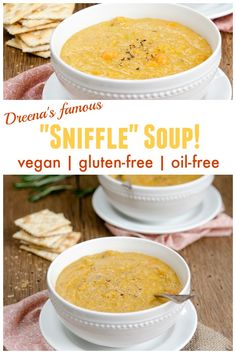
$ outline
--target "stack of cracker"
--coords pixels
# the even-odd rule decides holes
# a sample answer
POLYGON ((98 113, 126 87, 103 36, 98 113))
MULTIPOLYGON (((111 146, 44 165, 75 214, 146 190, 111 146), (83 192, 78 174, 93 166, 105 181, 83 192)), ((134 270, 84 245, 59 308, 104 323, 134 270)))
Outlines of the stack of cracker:
POLYGON ((9 46, 20 49, 22 52, 29 53, 45 58, 50 58, 50 39, 54 30, 61 21, 68 17, 73 13, 75 5, 65 3, 65 4, 19 3, 8 3, 4 5, 4 16, 3 21, 5 29, 12 35, 15 37, 5 43, 9 46))
POLYGON ((73 232, 70 221, 64 217, 62 213, 57 214, 45 208, 44 210, 31 214, 19 219, 15 220, 15 224, 22 229, 13 235, 13 238, 20 240, 20 249, 27 251, 50 261, 54 260, 57 256, 59 254, 68 248, 76 244, 80 240, 81 234, 78 232, 73 232))

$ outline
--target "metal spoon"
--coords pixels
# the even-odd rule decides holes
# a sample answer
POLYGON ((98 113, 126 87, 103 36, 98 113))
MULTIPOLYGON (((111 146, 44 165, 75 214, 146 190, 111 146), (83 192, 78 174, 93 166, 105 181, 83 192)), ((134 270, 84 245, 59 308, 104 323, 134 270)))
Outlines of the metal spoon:
POLYGON ((122 176, 120 175, 118 175, 118 179, 122 184, 123 186, 129 189, 132 189, 132 185, 130 181, 130 179, 127 175, 126 177, 128 179, 124 182, 122 179, 122 176))
POLYGON ((195 295, 190 294, 184 295, 180 294, 182 295, 163 294, 156 294, 155 297, 160 297, 165 298, 179 304, 184 302, 192 298, 195 295))

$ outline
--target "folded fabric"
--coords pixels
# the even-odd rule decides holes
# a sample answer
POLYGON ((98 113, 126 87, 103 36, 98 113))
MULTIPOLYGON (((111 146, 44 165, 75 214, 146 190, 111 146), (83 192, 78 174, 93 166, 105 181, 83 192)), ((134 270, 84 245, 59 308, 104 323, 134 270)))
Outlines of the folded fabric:
MULTIPOLYGON (((35 294, 15 304, 4 307, 4 346, 6 350, 31 351, 31 350, 46 351, 55 350, 47 344, 40 331, 39 324, 39 318, 40 312, 48 297, 47 290, 35 294)), ((188 351, 201 350, 232 350, 231 342, 221 334, 211 329, 200 323, 199 324, 196 333, 188 345, 183 349, 188 351)))
POLYGON ((113 235, 118 236, 131 236, 149 239, 158 242, 178 251, 182 249, 203 237, 212 237, 231 236, 232 232, 233 225, 233 221, 231 217, 222 212, 213 219, 207 223, 199 227, 187 231, 170 234, 161 234, 163 235, 155 234, 143 234, 119 228, 107 223, 105 225, 113 235))
POLYGON ((225 32, 233 33, 233 14, 229 14, 229 15, 224 16, 214 20, 214 22, 220 31, 225 32))
POLYGON ((4 100, 16 100, 20 99, 25 100, 37 100, 42 98, 42 94, 45 82, 46 82, 53 72, 52 64, 46 64, 39 66, 24 72, 9 80, 4 82, 4 100))
POLYGON ((42 336, 39 327, 39 316, 42 308, 48 298, 48 294, 46 290, 37 293, 24 299, 16 304, 10 305, 4 307, 4 346, 6 350, 16 351, 19 350, 23 351, 34 350, 53 350, 46 342, 42 336))

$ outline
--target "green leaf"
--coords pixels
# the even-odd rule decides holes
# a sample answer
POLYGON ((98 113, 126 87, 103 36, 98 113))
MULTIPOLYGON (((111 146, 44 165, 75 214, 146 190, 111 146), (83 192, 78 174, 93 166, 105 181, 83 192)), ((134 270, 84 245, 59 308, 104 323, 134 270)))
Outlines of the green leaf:
POLYGON ((23 182, 31 182, 43 179, 44 178, 48 176, 45 175, 24 175, 20 176, 20 177, 23 182))
POLYGON ((85 188, 83 189, 79 188, 75 190, 76 197, 77 195, 80 199, 81 198, 85 197, 91 194, 95 191, 96 188, 85 188))
POLYGON ((70 176, 62 175, 58 175, 54 176, 47 176, 38 180, 37 180, 30 182, 19 182, 15 183, 15 187, 18 189, 29 188, 37 188, 53 183, 64 180, 65 179, 70 176))
POLYGON ((70 190, 74 188, 70 185, 54 185, 56 186, 47 187, 43 189, 38 192, 33 194, 30 196, 29 196, 28 200, 32 202, 35 202, 49 195, 49 194, 58 192, 68 190, 70 190))

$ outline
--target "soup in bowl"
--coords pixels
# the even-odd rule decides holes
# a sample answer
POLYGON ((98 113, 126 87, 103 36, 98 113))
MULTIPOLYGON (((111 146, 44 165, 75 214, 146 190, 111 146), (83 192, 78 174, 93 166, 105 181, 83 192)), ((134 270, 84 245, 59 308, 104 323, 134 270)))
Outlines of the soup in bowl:
POLYGON ((95 311, 119 313, 140 311, 160 305, 168 301, 157 294, 178 294, 182 289, 182 285, 174 270, 160 259, 142 253, 132 252, 120 252, 112 250, 108 250, 103 252, 83 257, 67 266, 60 274, 56 283, 56 290, 59 295, 69 302, 77 306, 95 311))
POLYGON ((213 53, 209 43, 201 36, 187 27, 179 23, 175 22, 152 18, 143 18, 137 19, 122 17, 117 17, 109 21, 102 22, 84 29, 76 33, 67 40, 63 46, 61 52, 61 57, 67 64, 80 71, 97 76, 105 77, 114 79, 133 80, 140 80, 164 77, 182 72, 190 69, 205 61, 213 53))
POLYGON ((209 84, 214 77, 221 58, 221 36, 216 26, 208 19, 199 13, 187 7, 174 4, 143 4, 103 4, 92 6, 74 14, 59 25, 54 32, 51 41, 51 53, 52 61, 57 77, 73 98, 125 99, 198 99, 203 97, 209 84))
POLYGON ((161 303, 153 297, 147 282, 153 280, 154 288, 158 292, 158 279, 165 278, 162 282, 162 289, 182 294, 189 294, 191 277, 189 267, 181 256, 176 252, 167 247, 152 241, 128 237, 115 237, 98 238, 84 242, 72 247, 61 254, 52 262, 48 270, 47 281, 50 299, 62 323, 74 334, 90 342, 101 345, 120 348, 138 344, 152 339, 166 331, 175 324, 186 303, 179 304, 169 301, 161 303), (138 259, 140 263, 140 279, 135 269, 138 259), (78 288, 83 288, 88 301, 87 305, 82 293, 78 288), (150 280, 146 279, 144 274, 146 266, 150 280), (114 298, 119 299, 118 304, 115 304, 114 298), (104 297, 103 304, 101 298, 104 297))
POLYGON ((166 187, 170 186, 179 185, 191 182, 201 177, 200 175, 113 175, 112 177, 119 181, 123 182, 131 186, 135 186, 154 187, 166 187))
POLYGON ((134 219, 145 222, 154 224, 169 220, 171 222, 171 218, 180 218, 184 219, 190 215, 198 205, 200 205, 204 198, 206 193, 214 178, 213 176, 185 175, 131 175, 127 176, 121 175, 114 176, 104 175, 100 175, 98 178, 108 200, 113 207, 123 214, 134 219))

